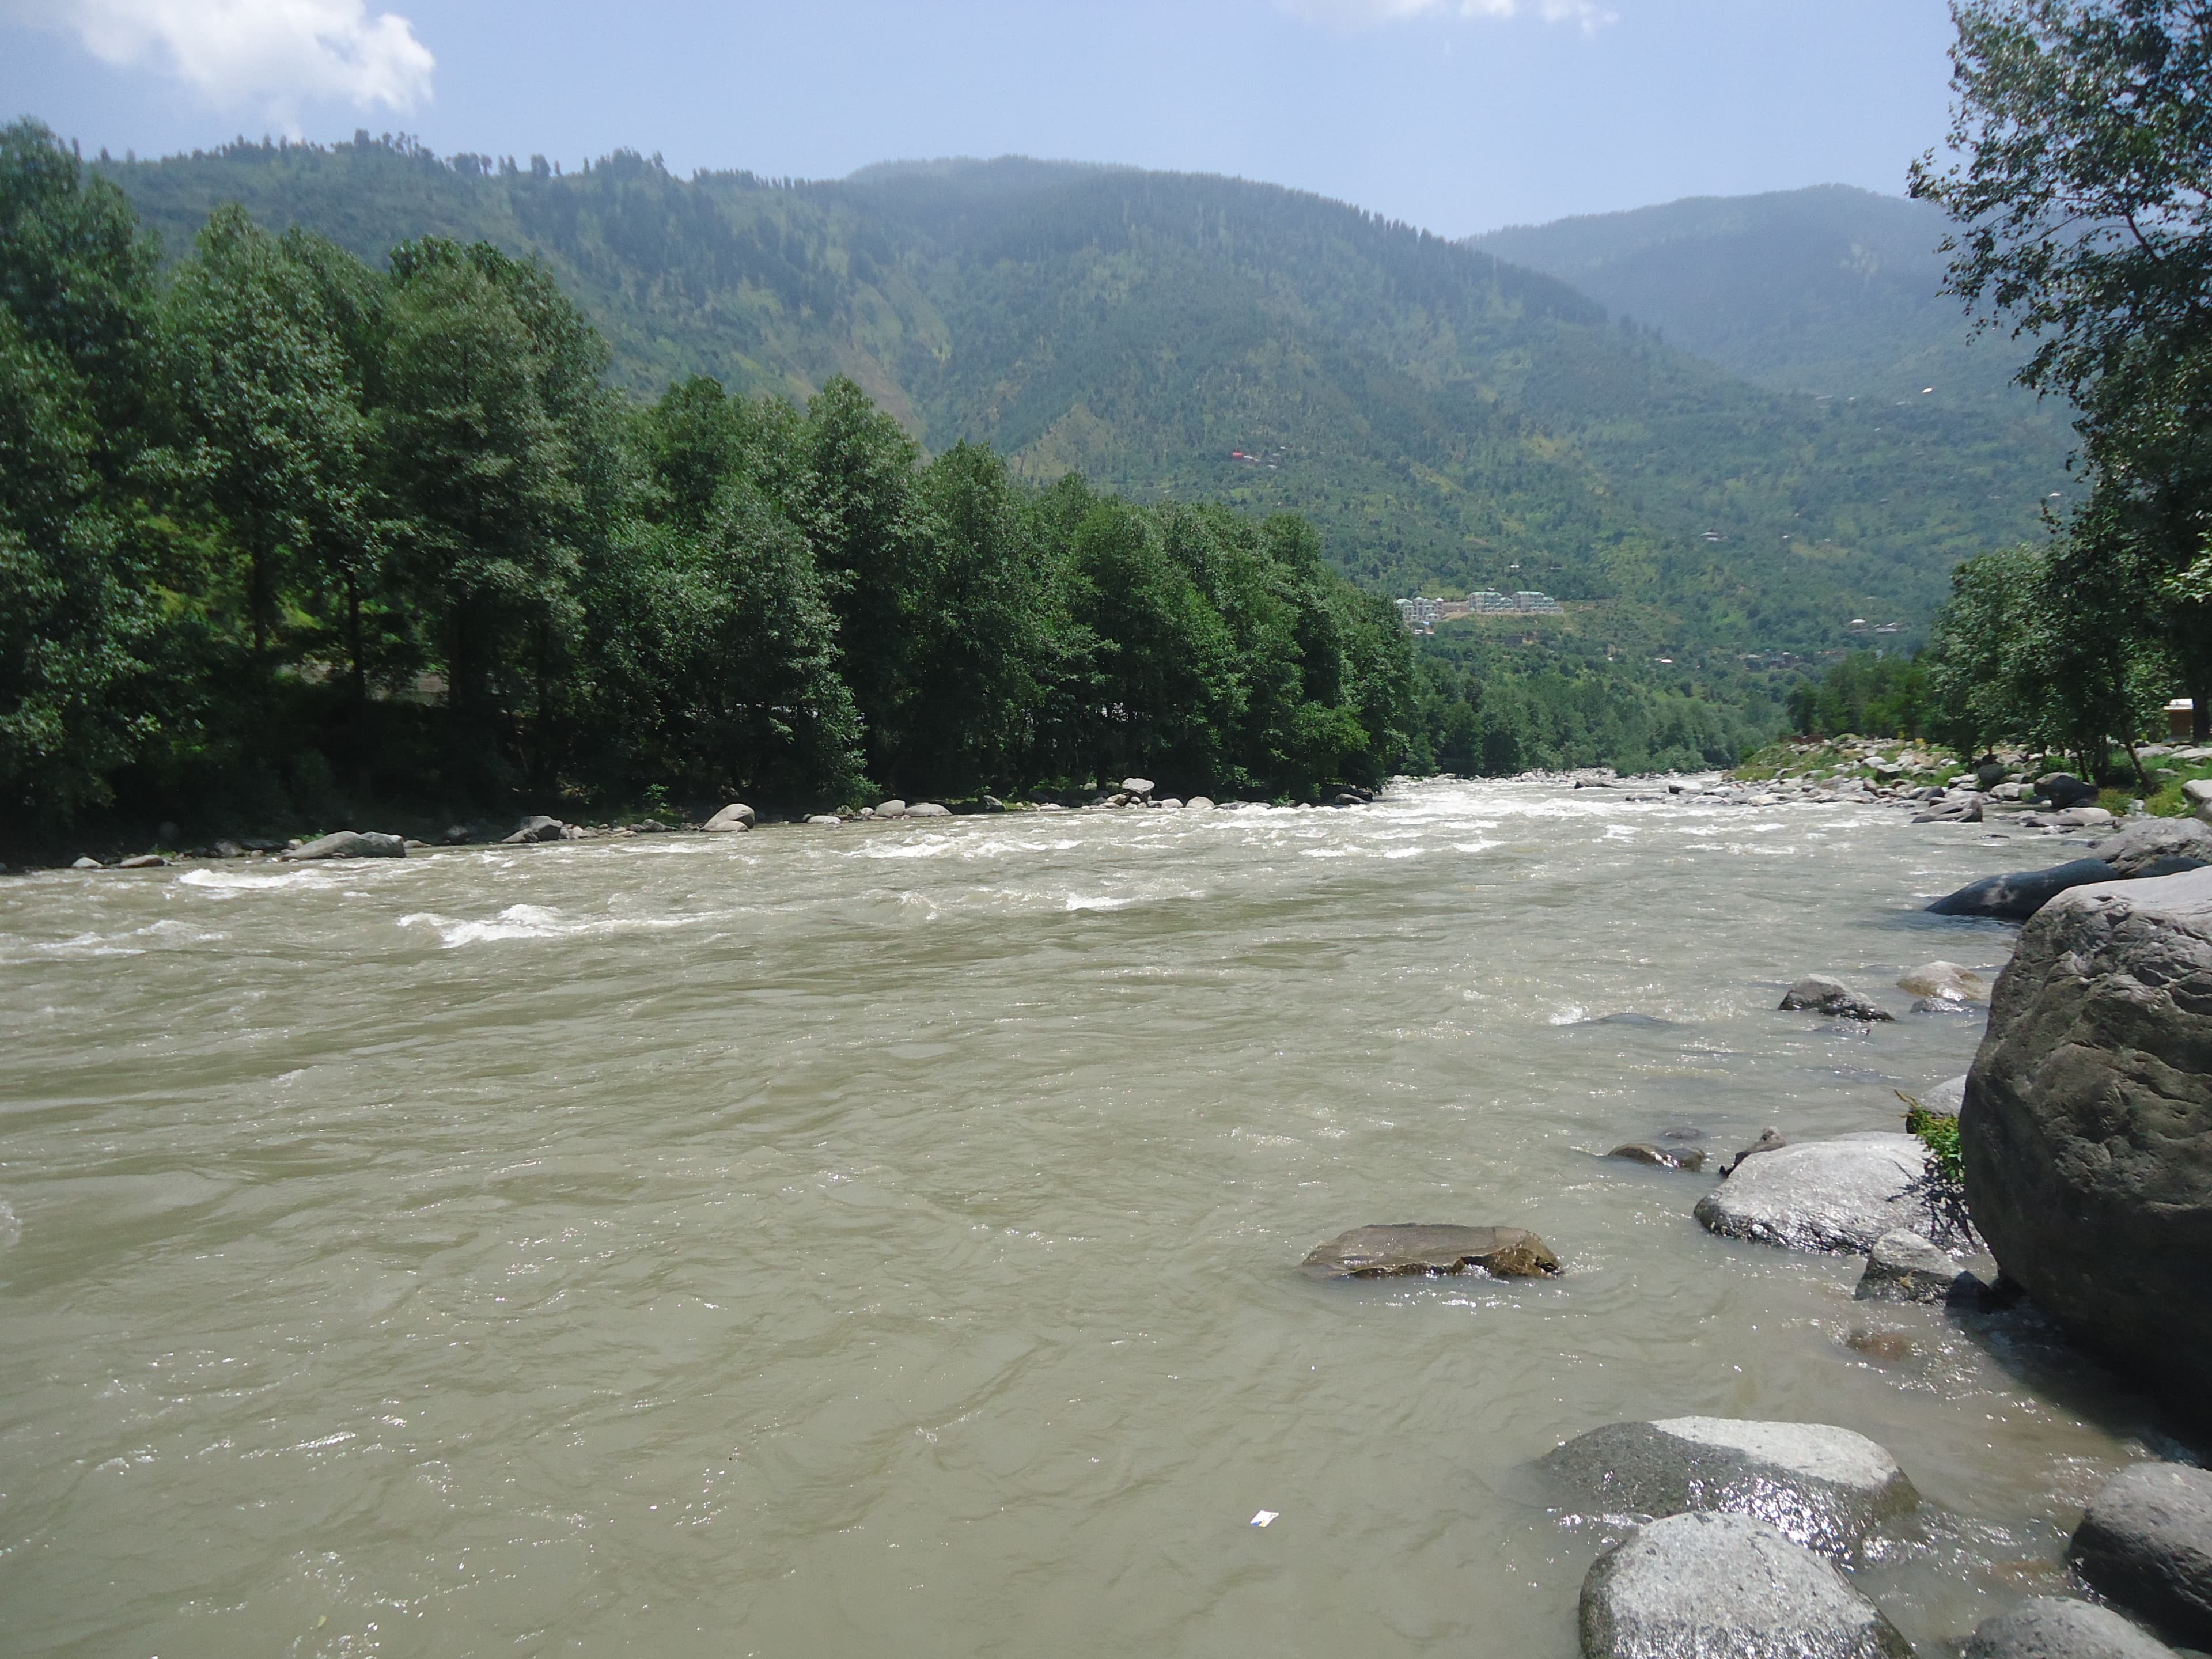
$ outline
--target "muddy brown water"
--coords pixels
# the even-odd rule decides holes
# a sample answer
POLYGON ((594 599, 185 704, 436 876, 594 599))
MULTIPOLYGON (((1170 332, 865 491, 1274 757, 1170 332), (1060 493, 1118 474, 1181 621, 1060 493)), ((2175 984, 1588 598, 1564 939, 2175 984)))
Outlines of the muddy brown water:
POLYGON ((1051 814, 442 853, 392 862, 46 873, 0 884, 0 1645, 21 1655, 435 1654, 1571 1656, 1577 1589, 1619 1523, 1562 1510, 1528 1460, 1603 1421, 1692 1413, 1842 1423, 1887 1444, 1928 1499, 1927 1522, 1859 1576, 1916 1641, 1955 1635, 2017 1595, 2051 1587, 2081 1500, 2142 1443, 2135 1406, 2023 1321, 1969 1328, 1936 1310, 1853 1304, 1857 1263, 1714 1240, 1689 1215, 1710 1180, 1601 1158, 1614 1143, 1686 1123, 1726 1152, 1774 1123, 1794 1138, 1896 1125, 1895 1095, 1964 1070, 1981 1020, 1907 1014, 1897 974, 1936 956, 1994 969, 2012 931, 1918 915, 1928 895, 2072 850, 1857 806, 1723 809, 1522 782, 1405 786, 1366 811, 1051 814), (1314 1243, 1363 1222, 1432 1220, 1533 1226, 1567 1263, 1558 1281, 1314 1283, 1296 1267, 1314 1243), (1817 969, 1878 990, 1902 1018, 1868 1030, 1774 1010, 1785 982, 1817 969))

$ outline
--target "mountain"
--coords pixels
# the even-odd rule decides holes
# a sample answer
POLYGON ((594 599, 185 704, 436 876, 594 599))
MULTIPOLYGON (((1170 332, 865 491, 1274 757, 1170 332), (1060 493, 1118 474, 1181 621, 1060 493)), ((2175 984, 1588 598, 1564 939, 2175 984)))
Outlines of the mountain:
POLYGON ((852 376, 931 448, 987 439, 1039 481, 1074 468, 1136 498, 1212 498, 1310 515, 1339 563, 1360 580, 1398 592, 1540 586, 1571 603, 1555 633, 1580 652, 1683 658, 1839 644, 1853 617, 1924 622, 1959 558, 2031 532, 2044 495, 2066 487, 2049 427, 2015 400, 1875 407, 1761 387, 1629 322, 1556 277, 1316 196, 1224 178, 1018 160, 889 164, 834 182, 776 181, 734 172, 675 178, 653 160, 623 152, 575 174, 479 156, 447 158, 364 135, 340 146, 247 145, 153 162, 104 164, 179 254, 210 208, 234 198, 271 227, 299 222, 370 258, 422 234, 478 239, 542 258, 611 339, 621 381, 644 393, 696 371, 744 390, 804 397, 836 374, 852 376))
POLYGON ((1924 398, 1936 407, 1991 410, 2063 430, 2066 413, 2010 384, 2026 349, 2000 331, 1974 337, 1960 301, 1942 293, 1948 259, 1939 250, 1950 222, 1935 205, 1837 185, 1737 198, 1698 198, 1629 211, 1510 228, 1469 240, 1472 246, 1561 279, 1619 314, 1657 329, 1668 341, 1772 391, 1857 398, 1889 406, 1924 398))

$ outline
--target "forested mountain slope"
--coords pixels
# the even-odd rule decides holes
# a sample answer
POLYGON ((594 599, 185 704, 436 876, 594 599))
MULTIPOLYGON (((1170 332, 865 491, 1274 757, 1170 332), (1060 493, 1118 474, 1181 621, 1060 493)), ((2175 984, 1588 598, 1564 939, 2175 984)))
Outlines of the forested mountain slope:
POLYGON ((1736 198, 1698 198, 1620 213, 1573 217, 1536 226, 1516 226, 1472 239, 1470 246, 1560 278, 1620 314, 1658 329, 1667 340, 1770 389, 1881 402, 1925 398, 1940 409, 1992 411, 2063 429, 2066 413, 2010 385, 2027 349, 1999 331, 1975 339, 1958 300, 1944 295, 1946 217, 1936 206, 1840 185, 1736 198))
POLYGON ((1035 480, 1075 470, 1138 498, 1206 497, 1310 515, 1343 568, 1391 592, 1537 586, 1583 605, 1569 625, 1585 649, 1692 658, 1838 643, 1852 617, 1923 621, 1958 558, 2031 532, 2041 498, 2066 486, 2051 424, 2010 400, 1977 408, 1855 404, 1765 390, 1607 316, 1601 305, 1554 278, 1318 198, 1241 180, 1018 161, 876 167, 842 181, 791 184, 725 173, 684 180, 632 154, 569 174, 365 140, 330 148, 254 145, 156 162, 104 165, 179 252, 214 205, 236 198, 267 225, 307 224, 371 258, 407 236, 444 233, 540 255, 611 339, 617 378, 642 392, 697 369, 743 390, 803 395, 839 372, 854 377, 933 450, 987 438, 1035 480))

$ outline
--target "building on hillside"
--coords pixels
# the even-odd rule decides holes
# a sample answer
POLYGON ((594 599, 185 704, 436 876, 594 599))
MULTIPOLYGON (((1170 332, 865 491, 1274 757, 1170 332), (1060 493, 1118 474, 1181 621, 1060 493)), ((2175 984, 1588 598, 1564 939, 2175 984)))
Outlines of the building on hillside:
POLYGON ((2191 698, 2174 698, 2165 705, 2167 734, 2170 738, 2185 741, 2194 737, 2194 702, 2191 698))

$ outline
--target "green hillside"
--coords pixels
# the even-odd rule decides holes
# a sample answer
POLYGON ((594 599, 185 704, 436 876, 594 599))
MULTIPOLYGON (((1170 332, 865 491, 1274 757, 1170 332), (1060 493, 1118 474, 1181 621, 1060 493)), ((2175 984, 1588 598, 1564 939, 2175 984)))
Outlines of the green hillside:
POLYGON ((402 239, 431 231, 539 255, 611 340, 617 380, 643 393, 697 369, 743 390, 804 395, 840 372, 855 379, 932 451, 985 438, 1039 482, 1074 469, 1136 499, 1202 498, 1305 513, 1322 529, 1330 556, 1361 581, 1397 592, 1540 586, 1571 602, 1571 631, 1593 653, 1734 663, 1737 652, 1833 647, 1853 617, 1923 623, 1958 558, 2030 532, 2042 496, 2067 487, 2049 420, 2008 398, 1972 407, 1854 404, 1765 390, 1638 327, 1609 323, 1603 305, 1552 277, 1314 196, 1219 178, 1009 160, 874 167, 838 182, 788 183, 727 173, 683 179, 627 153, 571 175, 475 156, 450 161, 367 138, 333 147, 252 145, 155 162, 103 165, 179 252, 216 204, 235 198, 270 227, 300 222, 373 258, 402 239))
POLYGON ((1958 301, 1942 293, 1946 258, 1937 251, 1948 223, 1938 207, 1839 185, 1736 198, 1698 198, 1621 213, 1572 217, 1536 227, 1513 227, 1470 240, 1472 246, 1553 276, 1688 350, 1769 389, 1881 402, 1926 398, 1938 409, 1992 411, 2049 427, 2063 443, 2066 413, 2010 385, 2024 349, 2001 333, 1974 338, 1958 301))

